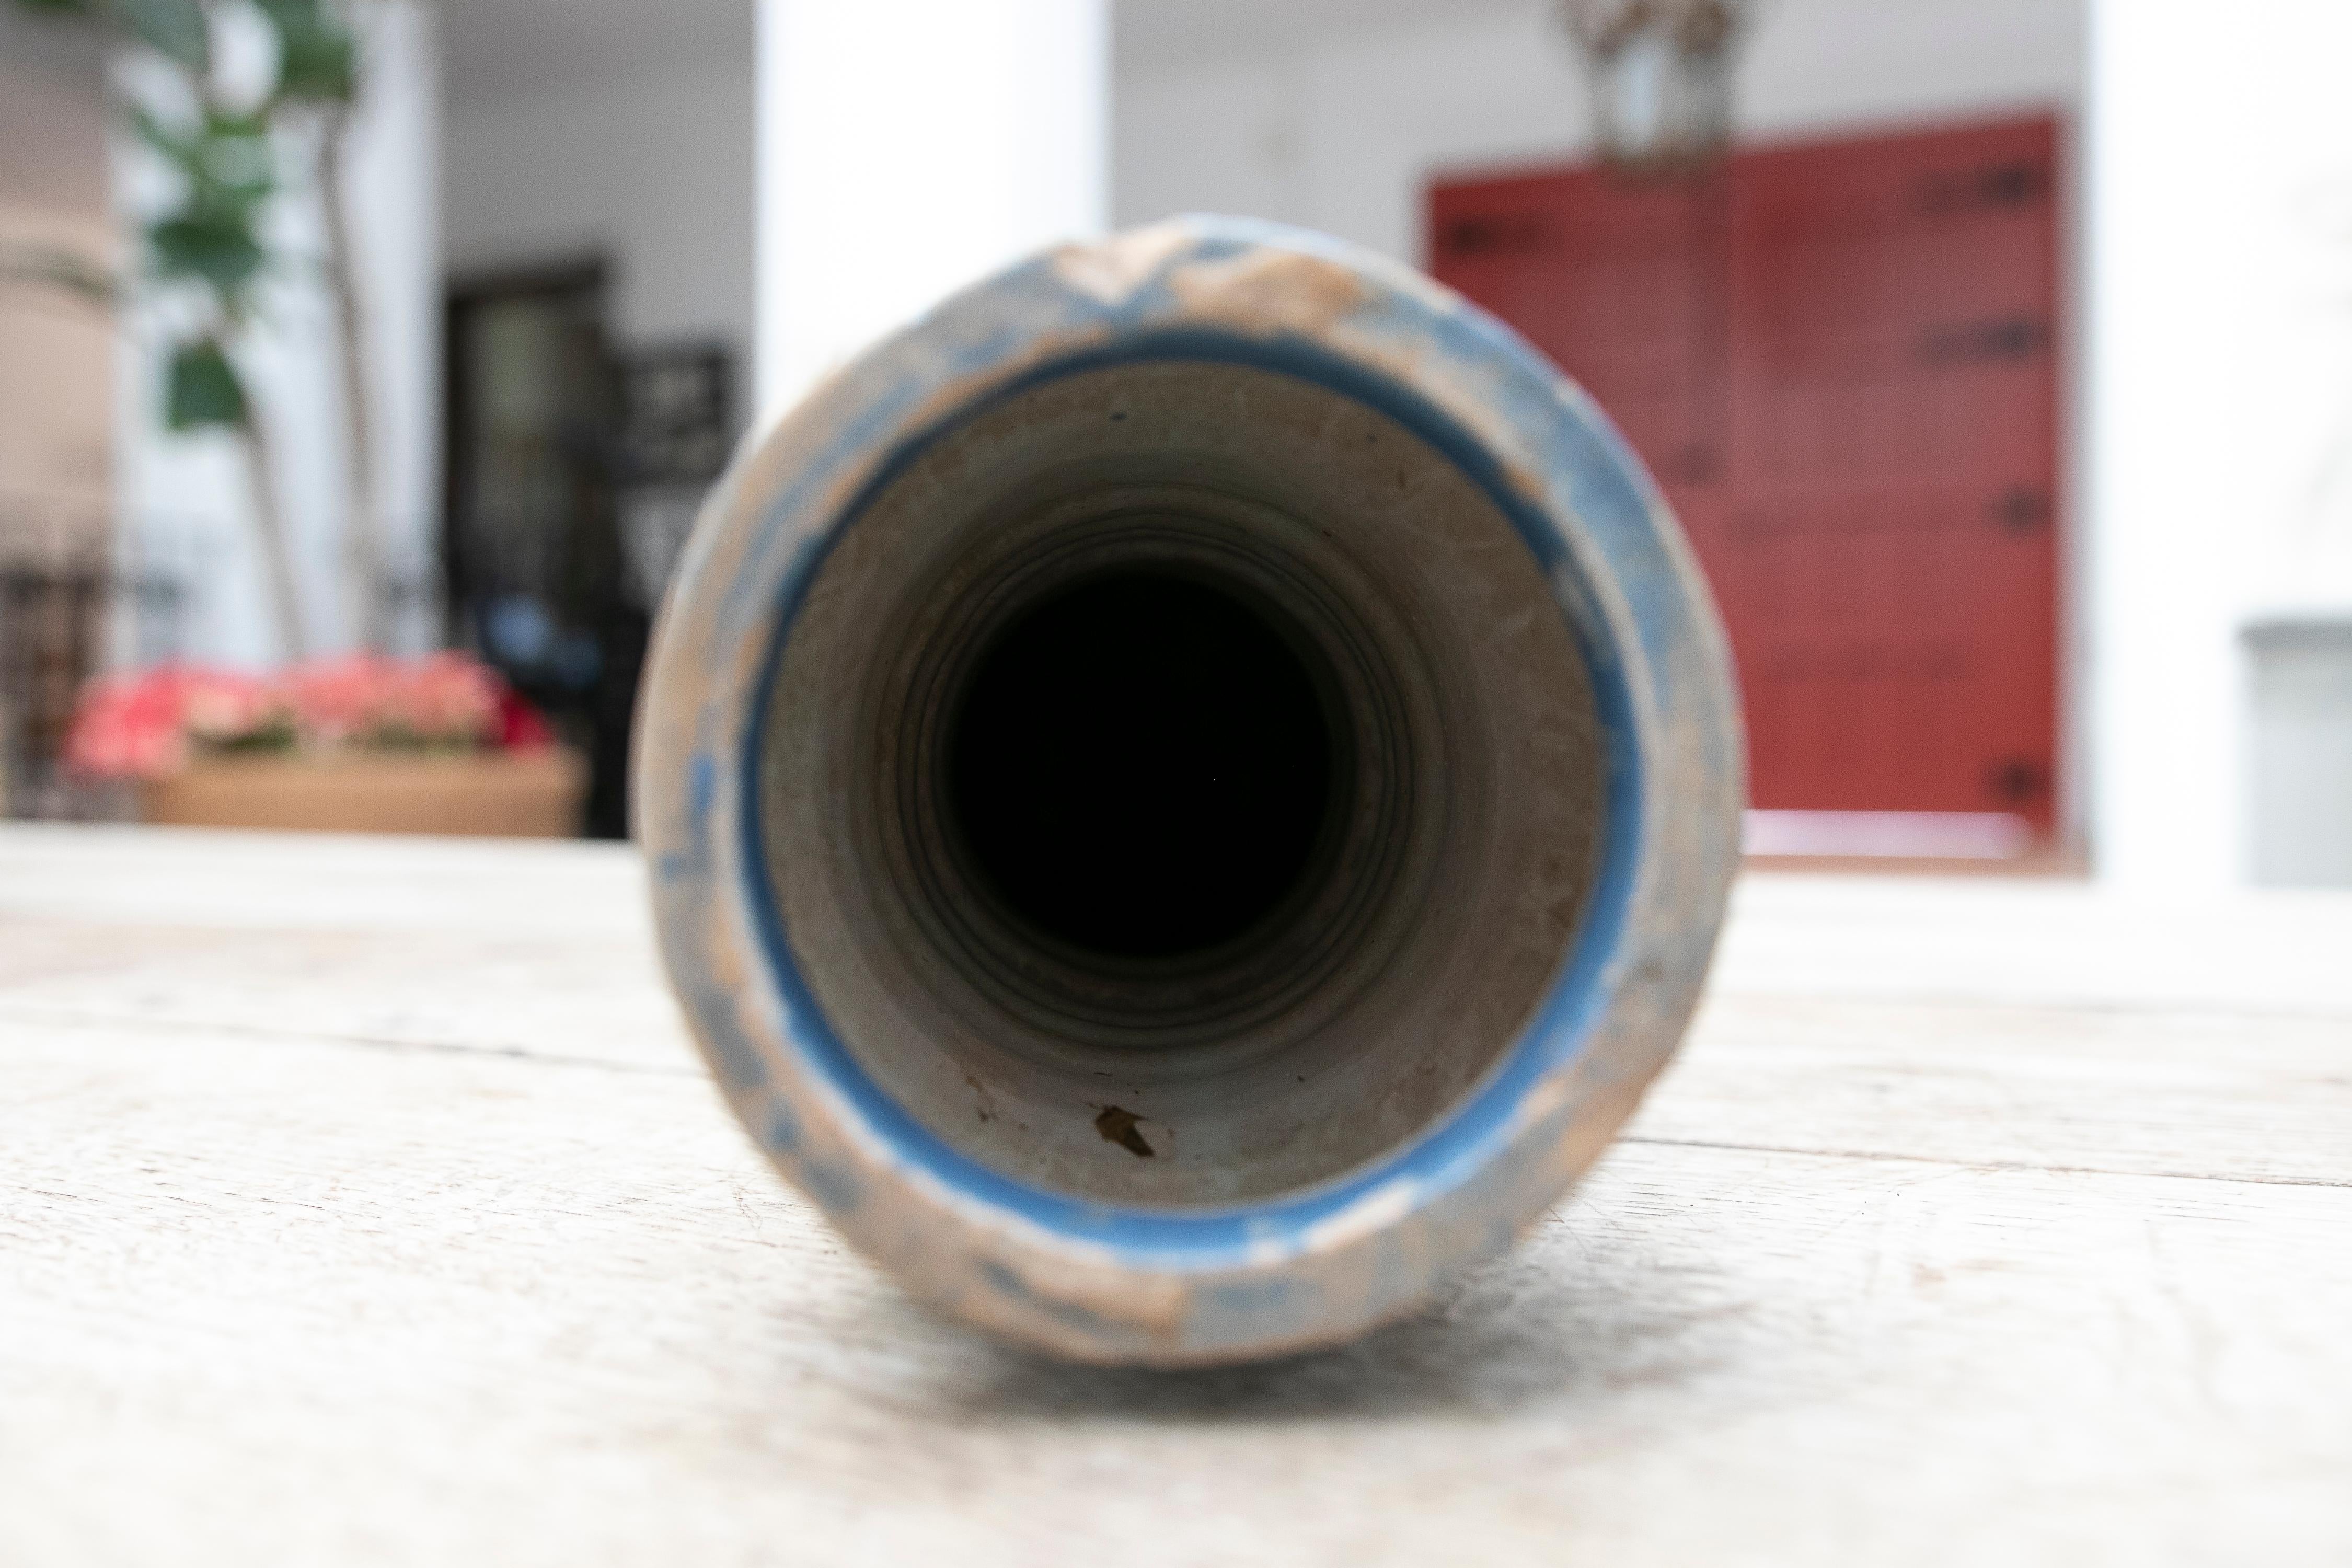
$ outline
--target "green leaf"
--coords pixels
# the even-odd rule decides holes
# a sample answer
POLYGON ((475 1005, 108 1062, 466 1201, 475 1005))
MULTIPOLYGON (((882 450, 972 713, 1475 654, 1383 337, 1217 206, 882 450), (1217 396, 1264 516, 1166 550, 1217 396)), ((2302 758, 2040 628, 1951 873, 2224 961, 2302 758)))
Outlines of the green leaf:
POLYGON ((320 0, 259 0, 260 7, 278 33, 280 49, 278 97, 320 102, 350 102, 356 86, 356 38, 352 29, 320 0))
POLYGON ((267 107, 241 114, 214 106, 205 110, 203 135, 216 140, 237 139, 266 141, 272 128, 267 107))
POLYGON ((273 188, 275 174, 272 144, 266 139, 238 134, 210 136, 203 145, 198 182, 202 188, 194 198, 208 205, 249 205, 268 195, 273 188))
POLYGON ((89 16, 95 15, 96 8, 90 0, 16 0, 22 9, 57 16, 89 16))
POLYGON ((166 403, 166 423, 173 431, 186 431, 209 426, 242 426, 247 418, 247 403, 240 380, 217 341, 208 337, 178 346, 169 366, 166 403))
POLYGON ((193 182, 214 188, 212 199, 224 195, 252 202, 268 194, 274 184, 274 155, 267 113, 237 114, 209 109, 198 124, 184 130, 164 123, 141 104, 129 105, 129 117, 139 138, 193 182))
POLYGON ((233 294, 251 281, 267 259, 262 247, 253 232, 248 209, 242 205, 212 208, 192 207, 181 215, 152 226, 147 233, 160 272, 168 277, 199 278, 224 294, 233 294))
POLYGON ((142 141, 175 165, 191 174, 198 173, 203 155, 203 137, 201 132, 184 133, 165 125, 142 105, 132 104, 128 110, 131 123, 142 141))
POLYGON ((112 0, 112 10, 137 37, 166 57, 194 70, 207 69, 209 63, 209 35, 205 13, 198 0, 112 0))

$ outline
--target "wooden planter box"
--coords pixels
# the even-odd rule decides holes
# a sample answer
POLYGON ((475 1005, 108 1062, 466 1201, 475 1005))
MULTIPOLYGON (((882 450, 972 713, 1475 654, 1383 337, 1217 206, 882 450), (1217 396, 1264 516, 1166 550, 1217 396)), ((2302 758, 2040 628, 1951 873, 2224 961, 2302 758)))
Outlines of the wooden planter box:
POLYGON ((566 748, 549 747, 526 751, 447 755, 364 754, 344 757, 219 757, 198 760, 179 774, 142 786, 142 816, 152 824, 247 828, 537 837, 568 837, 578 833, 587 773, 583 759, 566 748))

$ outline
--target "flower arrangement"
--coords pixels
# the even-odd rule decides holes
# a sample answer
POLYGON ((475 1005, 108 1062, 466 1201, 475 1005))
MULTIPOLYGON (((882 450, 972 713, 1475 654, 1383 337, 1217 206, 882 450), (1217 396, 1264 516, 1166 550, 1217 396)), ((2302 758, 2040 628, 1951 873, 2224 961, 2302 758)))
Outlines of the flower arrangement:
POLYGON ((467 752, 541 747, 553 739, 547 724, 494 672, 467 655, 445 652, 409 661, 365 654, 299 664, 268 677, 178 664, 94 680, 83 692, 66 745, 66 763, 82 775, 152 781, 170 776, 202 756, 262 753, 328 756, 349 752, 467 752))

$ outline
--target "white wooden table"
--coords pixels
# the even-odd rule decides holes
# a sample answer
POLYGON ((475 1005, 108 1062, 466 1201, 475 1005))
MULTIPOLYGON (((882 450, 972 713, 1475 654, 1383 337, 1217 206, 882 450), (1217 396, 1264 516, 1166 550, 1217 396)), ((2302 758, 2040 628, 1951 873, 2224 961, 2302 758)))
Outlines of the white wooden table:
POLYGON ((2352 1563, 2352 898, 2273 894, 2187 909, 2023 881, 1750 877, 1692 1043, 1602 1167, 1527 1245, 1425 1317, 1343 1352, 1211 1374, 1102 1373, 1032 1361, 929 1320, 837 1243, 752 1153, 691 1055, 655 967, 634 857, 620 848, 19 828, 0 831, 0 1563, 2352 1563))

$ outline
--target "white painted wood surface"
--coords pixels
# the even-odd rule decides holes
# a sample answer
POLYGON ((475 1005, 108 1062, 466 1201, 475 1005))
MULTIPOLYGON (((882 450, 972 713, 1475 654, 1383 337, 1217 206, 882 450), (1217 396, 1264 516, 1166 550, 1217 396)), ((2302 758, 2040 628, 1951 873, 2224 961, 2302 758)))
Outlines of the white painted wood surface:
POLYGON ((929 1320, 836 1242, 747 1146, 688 1049, 655 967, 634 857, 619 848, 18 828, 0 830, 0 1563, 2352 1563, 2352 898, 2280 893, 2177 908, 2029 882, 1753 877, 1742 886, 1716 988, 1684 1057, 1594 1176, 1521 1248, 1422 1319, 1339 1353, 1210 1374, 1106 1373, 1034 1362, 929 1320))

